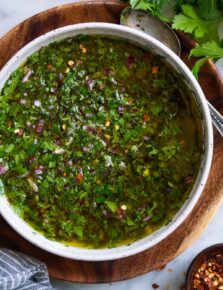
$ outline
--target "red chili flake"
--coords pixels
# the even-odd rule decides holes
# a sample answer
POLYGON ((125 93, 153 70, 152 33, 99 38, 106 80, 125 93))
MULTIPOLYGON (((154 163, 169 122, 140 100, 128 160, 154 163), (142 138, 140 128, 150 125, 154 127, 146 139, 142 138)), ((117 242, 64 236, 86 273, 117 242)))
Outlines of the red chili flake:
POLYGON ((154 284, 153 282, 152 287, 155 289, 159 288, 159 285, 155 283, 154 284))
POLYGON ((99 84, 99 88, 100 90, 104 90, 105 86, 105 84, 101 84, 103 83, 99 84))
POLYGON ((153 68, 152 66, 152 74, 157 74, 159 70, 159 67, 158 66, 154 66, 153 68))
POLYGON ((81 60, 77 60, 76 64, 79 65, 83 63, 83 61, 81 60))
POLYGON ((150 115, 146 114, 144 114, 143 118, 144 116, 144 122, 146 122, 150 121, 151 118, 150 115))
POLYGON ((132 108, 131 110, 130 108, 130 112, 135 113, 136 113, 140 110, 136 108, 132 108))
POLYGON ((53 65, 52 64, 48 64, 47 67, 48 70, 52 70, 53 69, 53 65))
POLYGON ((213 254, 200 265, 194 274, 193 279, 193 289, 202 290, 207 289, 205 290, 210 290, 223 289, 223 255, 221 254, 213 254))
POLYGON ((79 172, 76 177, 76 182, 77 184, 81 184, 84 178, 83 174, 80 172, 79 172))
POLYGON ((82 45, 84 44, 80 44, 80 46, 79 46, 82 51, 83 54, 84 52, 84 55, 87 51, 87 49, 82 45))

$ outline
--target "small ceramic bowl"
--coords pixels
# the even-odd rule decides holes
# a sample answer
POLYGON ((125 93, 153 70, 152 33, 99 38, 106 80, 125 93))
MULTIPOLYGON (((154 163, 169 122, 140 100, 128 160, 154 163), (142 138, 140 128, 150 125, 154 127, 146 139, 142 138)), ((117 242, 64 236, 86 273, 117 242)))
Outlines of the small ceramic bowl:
POLYGON ((211 258, 215 257, 217 255, 222 255, 223 257, 223 243, 219 244, 213 245, 201 251, 194 259, 190 265, 187 272, 186 278, 185 289, 188 290, 194 290, 194 279, 195 275, 198 271, 198 270, 201 266, 201 264, 209 262, 211 258))
POLYGON ((0 89, 3 87, 10 74, 26 61, 27 57, 50 43, 81 34, 86 34, 103 35, 126 40, 131 42, 161 58, 172 67, 175 71, 179 73, 196 101, 197 107, 200 112, 203 131, 203 154, 199 172, 195 183, 186 202, 174 217, 170 223, 152 234, 129 245, 124 245, 116 248, 108 249, 82 249, 71 246, 66 246, 62 243, 50 240, 45 237, 36 231, 16 214, 4 194, 3 186, 0 185, 0 213, 11 226, 21 235, 32 243, 47 251, 67 258, 92 261, 97 261, 110 260, 122 258, 141 252, 157 244, 173 232, 185 219, 190 213, 196 204, 203 190, 208 177, 211 164, 213 147, 213 135, 211 119, 207 103, 201 88, 189 69, 177 55, 159 41, 144 33, 130 28, 118 25, 106 23, 84 23, 73 25, 60 28, 43 35, 29 43, 16 54, 11 59, 0 72, 0 89))

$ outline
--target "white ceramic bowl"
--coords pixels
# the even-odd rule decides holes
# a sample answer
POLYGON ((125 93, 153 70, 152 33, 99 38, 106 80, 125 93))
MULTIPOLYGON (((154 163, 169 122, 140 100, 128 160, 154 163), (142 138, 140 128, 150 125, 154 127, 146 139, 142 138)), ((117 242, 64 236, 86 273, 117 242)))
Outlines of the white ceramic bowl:
POLYGON ((204 188, 208 176, 212 158, 213 144, 213 136, 211 120, 207 104, 201 88, 186 65, 173 52, 160 42, 142 32, 129 28, 118 25, 103 23, 82 23, 84 24, 73 25, 57 29, 41 36, 34 40, 24 47, 15 55, 11 59, 0 72, 0 90, 12 72, 27 59, 27 57, 44 46, 55 41, 81 34, 95 34, 113 36, 128 40, 161 57, 167 61, 175 70, 181 74, 187 86, 191 91, 197 103, 201 116, 201 121, 203 124, 203 137, 204 151, 198 176, 188 199, 169 224, 150 235, 133 243, 128 246, 122 246, 110 249, 82 249, 70 246, 66 246, 61 243, 49 240, 37 232, 18 216, 13 210, 4 194, 0 183, 0 212, 7 222, 21 235, 26 239, 37 246, 49 252, 68 258, 81 260, 94 261, 111 260, 126 257, 138 253, 151 247, 158 243, 173 232, 184 220, 188 216, 198 200, 204 188))

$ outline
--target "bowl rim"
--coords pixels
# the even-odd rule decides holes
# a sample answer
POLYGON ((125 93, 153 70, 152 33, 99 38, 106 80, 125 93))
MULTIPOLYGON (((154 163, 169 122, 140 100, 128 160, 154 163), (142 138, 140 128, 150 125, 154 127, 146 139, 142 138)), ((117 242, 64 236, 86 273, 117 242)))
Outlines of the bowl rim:
POLYGON ((157 40, 143 32, 127 27, 115 24, 96 22, 89 22, 61 27, 44 34, 33 40, 17 52, 5 65, 0 72, 0 91, 9 75, 15 68, 10 71, 14 64, 28 52, 39 44, 39 48, 30 53, 29 55, 38 50, 43 46, 47 45, 52 42, 69 37, 64 35, 75 32, 75 35, 82 34, 86 32, 97 30, 101 32, 97 35, 101 35, 110 31, 110 35, 117 33, 121 37, 129 39, 130 36, 140 40, 156 48, 164 54, 164 56, 173 62, 184 74, 190 84, 196 92, 196 100, 199 100, 199 108, 202 112, 203 120, 201 120, 204 128, 204 135, 205 151, 198 176, 190 195, 191 195, 171 221, 165 226, 161 228, 162 232, 159 230, 144 238, 136 241, 128 245, 120 246, 110 249, 85 249, 71 246, 67 246, 59 242, 53 241, 46 238, 32 228, 16 214, 3 194, 1 194, 1 188, 4 185, 0 183, 0 213, 9 224, 23 237, 33 244, 49 252, 66 258, 89 261, 103 261, 124 258, 138 253, 148 249, 157 244, 170 235, 186 218, 190 213, 197 202, 204 188, 210 169, 213 151, 213 132, 210 114, 207 103, 202 90, 186 64, 173 52, 167 47, 157 40))
POLYGON ((216 250, 218 250, 218 249, 222 251, 222 255, 223 253, 223 243, 219 243, 217 244, 216 244, 209 246, 205 248, 201 251, 194 257, 187 270, 185 282, 186 289, 189 290, 191 289, 192 290, 192 288, 190 288, 190 284, 194 268, 195 264, 199 258, 208 254, 210 254, 216 250))

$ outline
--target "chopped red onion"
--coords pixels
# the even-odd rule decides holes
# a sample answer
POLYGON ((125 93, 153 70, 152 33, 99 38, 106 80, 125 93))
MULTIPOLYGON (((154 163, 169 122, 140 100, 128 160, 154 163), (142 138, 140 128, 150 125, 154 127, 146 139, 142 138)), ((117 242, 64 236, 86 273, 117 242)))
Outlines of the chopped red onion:
POLYGON ((29 121, 27 121, 26 124, 27 127, 30 128, 32 127, 32 123, 29 121))
POLYGON ((142 220, 146 222, 150 220, 152 220, 150 219, 154 216, 151 215, 149 215, 142 220))
POLYGON ((149 141, 150 139, 150 137, 149 136, 145 136, 143 137, 144 141, 149 141))
POLYGON ((37 159, 33 156, 32 156, 28 158, 27 162, 29 165, 33 165, 31 164, 37 159))
POLYGON ((92 113, 88 113, 84 115, 88 118, 89 118, 93 116, 93 114, 92 113))
POLYGON ((19 102, 19 104, 24 105, 28 102, 27 101, 26 99, 20 99, 19 102))
POLYGON ((103 210, 102 213, 106 218, 108 218, 112 216, 111 212, 107 210, 103 210))
POLYGON ((41 106, 41 102, 39 100, 35 100, 34 102, 34 106, 39 107, 41 106))
POLYGON ((58 79, 61 81, 63 78, 63 74, 61 73, 58 74, 58 79))
POLYGON ((90 78, 87 82, 87 84, 90 90, 92 90, 95 85, 95 81, 91 79, 90 78))
POLYGON ((30 172, 28 171, 26 172, 18 177, 23 178, 24 178, 29 176, 30 174, 30 172))
POLYGON ((110 72, 111 71, 107 68, 105 68, 104 71, 105 76, 109 76, 110 72))
POLYGON ((35 132, 38 134, 41 134, 43 130, 45 122, 45 120, 41 119, 40 119, 37 124, 35 128, 35 132))
POLYGON ((120 112, 124 111, 124 107, 120 106, 118 108, 119 113, 120 112))
POLYGON ((135 61, 135 57, 131 55, 127 58, 127 62, 128 66, 131 66, 135 61))
POLYGON ((22 80, 22 84, 23 83, 27 82, 32 74, 34 73, 33 70, 27 69, 27 71, 25 75, 22 80))
POLYGON ((69 160, 68 163, 69 166, 72 166, 73 165, 73 161, 71 160, 69 160))
POLYGON ((36 175, 40 175, 43 174, 44 170, 44 166, 40 165, 36 167, 34 172, 35 172, 36 175))
POLYGON ((0 175, 4 175, 8 170, 8 167, 6 165, 0 164, 0 175))
POLYGON ((57 92, 57 88, 55 87, 51 87, 50 91, 53 93, 56 93, 57 92))

